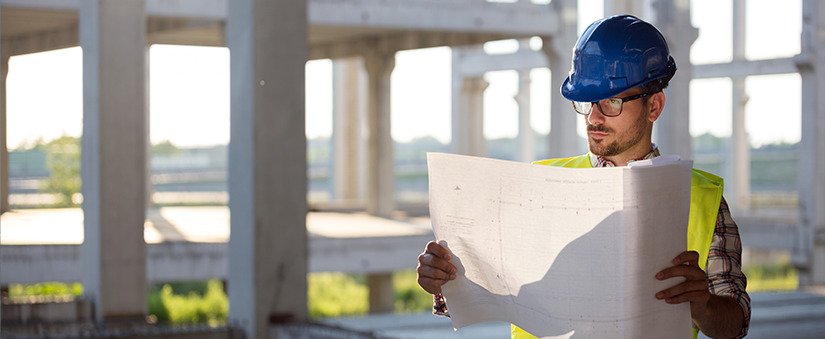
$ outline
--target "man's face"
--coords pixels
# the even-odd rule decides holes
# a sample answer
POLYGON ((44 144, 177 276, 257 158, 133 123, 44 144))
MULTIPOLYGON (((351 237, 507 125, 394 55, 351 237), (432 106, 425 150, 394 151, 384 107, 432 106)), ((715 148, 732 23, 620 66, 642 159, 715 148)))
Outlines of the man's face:
MULTIPOLYGON (((623 103, 622 114, 617 117, 607 117, 594 105, 591 114, 584 116, 587 127, 587 133, 588 147, 591 153, 604 157, 616 156, 629 150, 640 143, 645 137, 649 138, 652 122, 648 119, 646 103, 644 99, 638 99, 623 103)), ((634 88, 621 93, 615 97, 623 98, 642 93, 640 89, 634 88)))

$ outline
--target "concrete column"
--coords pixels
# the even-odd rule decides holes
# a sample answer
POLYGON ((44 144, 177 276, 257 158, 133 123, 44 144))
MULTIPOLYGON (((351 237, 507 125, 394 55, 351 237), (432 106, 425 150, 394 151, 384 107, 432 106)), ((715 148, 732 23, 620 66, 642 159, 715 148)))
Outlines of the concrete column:
POLYGON ((467 58, 479 55, 486 55, 481 45, 461 46, 452 48, 452 87, 451 132, 451 153, 480 156, 486 156, 485 140, 483 134, 483 91, 490 85, 482 78, 483 74, 475 74, 469 75, 462 72, 462 68, 467 62, 467 58))
POLYGON ((395 65, 395 51, 388 50, 378 41, 374 41, 364 55, 368 81, 368 184, 367 211, 374 216, 390 217, 395 208, 395 190, 394 186, 395 178, 393 150, 393 141, 391 133, 391 75, 395 65))
POLYGON ((801 123, 802 135, 799 151, 799 214, 798 239, 792 254, 792 261, 799 270, 799 283, 804 286, 825 284, 825 208, 825 168, 825 129, 825 66, 825 36, 819 33, 825 30, 825 3, 814 0, 803 0, 803 29, 801 43, 801 53, 796 58, 802 81, 802 115, 801 123))
POLYGON ((637 0, 609 0, 604 2, 604 10, 605 16, 609 16, 623 14, 628 14, 636 16, 640 18, 648 18, 647 8, 645 6, 645 1, 637 0))
POLYGON ((0 51, 0 214, 9 211, 9 173, 7 139, 6 90, 6 81, 8 73, 8 66, 10 57, 3 51, 0 51))
POLYGON ((347 58, 333 61, 333 148, 332 161, 333 199, 338 202, 352 202, 362 200, 364 196, 365 146, 362 127, 366 118, 366 89, 367 83, 363 60, 362 58, 347 58))
MULTIPOLYGON (((746 127, 745 109, 748 99, 745 84, 745 77, 733 77, 732 82, 732 105, 732 134, 729 144, 729 154, 726 166, 727 170, 725 175, 726 181, 726 198, 731 208, 735 211, 739 211, 749 208, 750 204, 750 149, 746 127)), ((746 61, 745 50, 746 5, 744 0, 734 0, 733 17, 733 61, 746 61)))
POLYGON ((393 276, 391 272, 389 273, 380 273, 368 275, 369 301, 369 312, 373 314, 380 313, 392 313, 394 310, 395 295, 392 280, 393 276))
POLYGON ((453 113, 453 142, 456 146, 456 151, 460 154, 479 156, 486 156, 486 140, 483 132, 483 100, 484 92, 490 84, 481 76, 476 77, 468 77, 462 79, 461 88, 458 100, 459 104, 458 111, 453 113))
POLYGON ((529 70, 519 70, 519 82, 518 91, 515 98, 519 108, 519 128, 518 133, 519 155, 519 161, 526 162, 536 161, 535 140, 534 132, 531 123, 530 91, 531 79, 529 70))
POLYGON ((549 158, 576 156, 582 153, 579 143, 579 137, 576 130, 578 115, 568 100, 561 96, 560 89, 570 70, 572 55, 572 50, 578 38, 577 31, 577 1, 567 0, 555 0, 549 4, 561 14, 562 20, 559 33, 551 37, 545 37, 543 43, 543 50, 547 57, 551 72, 551 84, 550 88, 551 106, 551 128, 549 136, 549 158))
POLYGON ((748 140, 748 134, 745 127, 745 109, 748 99, 746 94, 745 81, 744 77, 737 77, 733 79, 732 113, 732 133, 728 148, 729 155, 726 160, 725 187, 726 191, 725 196, 732 210, 739 211, 750 208, 750 148, 748 140))
POLYGON ((94 300, 96 320, 143 319, 147 308, 146 249, 143 226, 145 218, 146 154, 148 129, 147 120, 146 62, 144 1, 92 0, 80 2, 80 43, 83 50, 83 66, 84 106, 81 168, 85 237, 82 247, 84 293, 94 300))
POLYGON ((679 68, 676 74, 670 82, 669 88, 665 90, 667 100, 664 111, 658 120, 654 128, 654 140, 658 145, 663 153, 679 155, 683 159, 692 159, 691 138, 689 131, 689 86, 692 75, 692 68, 690 62, 690 48, 698 36, 698 30, 691 25, 690 18, 690 2, 680 0, 658 0, 654 5, 657 20, 654 24, 663 34, 667 40, 671 54, 679 68))
POLYGON ((307 297, 308 241, 306 226, 307 200, 307 169, 305 123, 305 65, 308 53, 307 38, 307 2, 303 0, 274 1, 256 0, 229 1, 226 29, 227 44, 231 51, 230 66, 231 123, 229 153, 229 194, 230 222, 228 295, 230 300, 229 319, 242 324, 247 338, 268 338, 270 322, 292 318, 305 319, 308 315, 307 297))

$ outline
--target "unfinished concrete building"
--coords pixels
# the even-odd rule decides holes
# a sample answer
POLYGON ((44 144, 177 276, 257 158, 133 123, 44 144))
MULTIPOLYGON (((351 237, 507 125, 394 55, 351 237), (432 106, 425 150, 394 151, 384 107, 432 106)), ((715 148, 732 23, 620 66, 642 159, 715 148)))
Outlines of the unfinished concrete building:
MULTIPOLYGON (((46 281, 81 281, 88 299, 77 303, 68 317, 88 323, 141 323, 147 314, 146 291, 148 282, 221 278, 227 281, 232 325, 215 336, 290 337, 276 329, 281 322, 308 319, 306 277, 309 272, 338 271, 368 274, 371 311, 392 311, 392 271, 414 267, 414 258, 432 233, 412 231, 403 234, 362 237, 315 237, 307 231, 307 179, 304 101, 304 64, 311 59, 332 59, 334 66, 334 143, 337 156, 334 171, 340 198, 364 194, 364 209, 374 223, 391 220, 396 207, 394 197, 393 141, 390 132, 391 77, 397 51, 442 46, 453 47, 452 151, 485 156, 482 111, 485 72, 504 69, 521 71, 520 159, 529 161, 533 148, 529 114, 550 114, 549 157, 572 156, 580 153, 576 117, 557 90, 568 73, 581 7, 576 0, 530 1, 440 0, 297 0, 289 1, 233 0, 0 0, 0 143, 0 208, 8 212, 8 151, 6 145, 6 77, 11 56, 77 46, 83 49, 83 119, 82 158, 84 242, 72 245, 9 245, 0 246, 0 285, 46 281), (229 240, 222 243, 163 242, 147 245, 143 235, 147 208, 149 129, 147 48, 152 44, 227 46, 231 52, 231 140, 229 146, 229 240), (523 94, 529 91, 529 78, 523 71, 546 66, 551 72, 550 112, 530 112, 523 94), (539 50, 524 46, 513 54, 492 56, 479 51, 479 44, 512 38, 524 42, 533 37, 543 41, 539 50)), ((689 111, 691 79, 732 78, 732 136, 726 176, 728 201, 744 216, 737 219, 749 247, 789 251, 803 286, 825 285, 825 123, 825 64, 820 49, 825 49, 825 3, 803 0, 801 52, 794 57, 749 61, 744 54, 746 0, 733 0, 733 59, 726 63, 690 65, 690 49, 699 32, 691 23, 690 0, 605 0, 604 14, 631 13, 656 23, 668 40, 681 75, 670 83, 666 112, 657 124, 655 142, 669 153, 692 159, 689 111), (798 73, 802 80, 802 121, 798 181, 799 208, 774 218, 749 211, 749 150, 745 120, 745 78, 749 75, 798 73)), ((170 334, 145 333, 145 338, 170 334)))

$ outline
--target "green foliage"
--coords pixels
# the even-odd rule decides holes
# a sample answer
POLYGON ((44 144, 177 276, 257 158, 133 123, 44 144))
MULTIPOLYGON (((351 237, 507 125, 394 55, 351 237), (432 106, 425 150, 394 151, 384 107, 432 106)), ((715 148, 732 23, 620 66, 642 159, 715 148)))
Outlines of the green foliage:
POLYGON ((68 207, 78 205, 71 200, 73 195, 80 192, 81 188, 80 166, 81 148, 79 138, 64 135, 57 139, 51 141, 45 145, 46 153, 46 165, 50 175, 49 179, 45 181, 41 189, 44 191, 58 194, 59 200, 55 203, 56 207, 68 207))
POLYGON ((747 278, 747 291, 751 293, 755 292, 778 291, 792 291, 798 289, 798 276, 794 267, 788 262, 781 262, 758 266, 744 267, 743 270, 747 278))
POLYGON ((308 275, 308 298, 309 312, 311 317, 332 317, 350 315, 359 315, 366 314, 368 310, 368 290, 363 279, 359 279, 355 276, 334 272, 327 272, 323 273, 312 273, 308 275))
MULTIPOLYGON (((159 321, 174 324, 208 324, 214 326, 224 323, 227 319, 229 304, 221 282, 217 279, 207 281, 158 284, 150 287, 148 294, 149 313, 159 321)), ((362 275, 351 275, 335 272, 325 272, 308 274, 308 304, 311 318, 363 315, 368 313, 368 289, 366 285, 366 277, 362 275)), ((432 296, 417 286, 415 270, 394 272, 393 279, 396 297, 395 311, 400 313, 425 312, 432 308, 432 296)), ((66 284, 62 283, 40 283, 31 285, 11 284, 9 288, 10 296, 15 297, 38 296, 81 296, 83 291, 81 283, 66 284)))
POLYGON ((190 290, 184 294, 176 293, 171 284, 164 284, 159 290, 155 289, 148 294, 149 313, 154 316, 160 321, 176 324, 207 324, 215 326, 225 322, 228 314, 228 299, 223 290, 223 284, 217 280, 209 280, 204 291, 190 290))
POLYGON ((75 297, 79 296, 83 293, 83 289, 81 283, 42 282, 44 283, 30 284, 9 284, 9 297, 48 296, 70 296, 75 297))
POLYGON ((182 153, 181 149, 180 149, 168 140, 164 140, 152 146, 152 151, 153 155, 160 155, 169 156, 178 155, 182 153))

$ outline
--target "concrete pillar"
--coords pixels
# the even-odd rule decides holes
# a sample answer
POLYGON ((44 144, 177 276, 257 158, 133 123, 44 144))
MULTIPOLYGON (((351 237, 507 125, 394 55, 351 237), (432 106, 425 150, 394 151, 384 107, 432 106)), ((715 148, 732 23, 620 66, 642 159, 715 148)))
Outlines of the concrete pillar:
POLYGON ((825 129, 825 66, 825 36, 819 33, 825 30, 825 3, 814 0, 803 0, 803 29, 801 43, 801 52, 796 58, 802 81, 802 107, 801 128, 802 135, 799 151, 799 221, 797 242, 792 253, 792 261, 799 270, 799 283, 804 286, 825 284, 825 208, 825 168, 825 129))
POLYGON ((535 141, 534 132, 531 123, 530 90, 531 80, 529 70, 518 70, 519 80, 518 91, 515 97, 519 110, 518 116, 519 122, 518 138, 519 150, 519 156, 518 160, 524 162, 531 162, 536 160, 535 141))
POLYGON ((662 153, 677 154, 683 159, 692 159, 691 137, 689 131, 689 86, 692 75, 692 68, 690 62, 690 48, 698 36, 698 30, 691 25, 690 18, 690 1, 674 0, 658 0, 654 5, 656 16, 655 26, 662 32, 668 43, 670 52, 678 67, 676 74, 670 82, 669 88, 665 90, 666 98, 666 103, 664 111, 658 120, 654 128, 654 140, 658 145, 662 153))
POLYGON ((648 18, 648 9, 645 5, 645 1, 639 0, 608 0, 604 2, 604 10, 605 16, 609 16, 623 14, 628 14, 636 16, 640 18, 648 18))
POLYGON ((461 46, 452 48, 452 88, 451 121, 451 152, 458 154, 481 156, 486 156, 486 150, 483 132, 483 92, 490 85, 483 78, 483 74, 465 74, 461 68, 466 64, 469 57, 481 55, 486 55, 481 44, 472 46, 461 46))
POLYGON ((726 191, 725 196, 732 210, 739 211, 750 208, 750 148, 748 140, 748 135, 745 126, 745 109, 748 99, 746 94, 745 81, 744 77, 737 77, 733 79, 732 114, 732 133, 728 148, 729 155, 726 160, 725 187, 726 191))
POLYGON ((305 123, 305 65, 308 53, 307 38, 307 2, 303 0, 274 1, 256 0, 229 1, 226 29, 227 44, 230 50, 230 90, 231 100, 228 186, 230 215, 229 268, 228 294, 230 302, 229 318, 243 326, 247 338, 268 338, 270 322, 291 318, 304 319, 308 317, 307 295, 308 241, 306 226, 307 200, 307 169, 305 123))
POLYGON ((366 119, 366 91, 367 81, 362 57, 333 60, 333 114, 332 161, 333 199, 339 202, 349 202, 360 201, 364 198, 365 168, 365 147, 363 126, 366 119))
POLYGON ((392 272, 388 273, 378 273, 368 275, 369 303, 369 312, 373 314, 382 313, 392 313, 394 310, 395 295, 392 281, 393 277, 392 272))
POLYGON ((146 245, 144 241, 146 157, 147 134, 146 50, 145 41, 146 22, 144 1, 92 0, 80 2, 80 43, 83 50, 83 86, 84 106, 81 168, 85 238, 82 248, 84 293, 94 300, 96 320, 143 319, 147 310, 146 245))
POLYGON ((560 95, 560 89, 570 70, 572 55, 572 50, 578 38, 577 31, 577 1, 571 0, 555 0, 549 4, 561 14, 561 25, 558 34, 543 39, 543 51, 547 56, 551 72, 551 84, 550 88, 551 106, 551 129, 549 135, 549 158, 576 156, 582 153, 579 143, 580 139, 576 131, 579 114, 575 112, 570 102, 560 95))
POLYGON ((453 135, 452 137, 457 153, 461 154, 477 156, 486 156, 486 141, 483 128, 483 118, 484 114, 483 107, 484 92, 490 84, 481 76, 475 77, 467 77, 462 79, 460 92, 458 100, 458 111, 453 113, 453 135))
POLYGON ((368 80, 368 189, 367 212, 375 216, 390 217, 395 208, 394 184, 395 180, 393 149, 393 141, 391 133, 391 75, 395 65, 395 51, 388 50, 378 41, 374 41, 367 49, 364 56, 368 80))
POLYGON ((9 174, 7 138, 6 91, 6 81, 8 73, 8 66, 10 58, 4 51, 0 50, 0 214, 9 211, 9 174))
MULTIPOLYGON (((732 82, 732 133, 729 145, 729 154, 726 166, 727 170, 725 174, 726 182, 726 198, 732 210, 739 211, 749 208, 750 204, 750 149, 746 127, 745 110, 748 99, 745 84, 745 77, 733 77, 732 82)), ((733 61, 746 61, 745 50, 746 5, 744 0, 734 0, 733 17, 733 61)))

